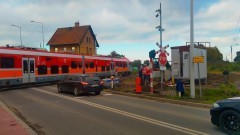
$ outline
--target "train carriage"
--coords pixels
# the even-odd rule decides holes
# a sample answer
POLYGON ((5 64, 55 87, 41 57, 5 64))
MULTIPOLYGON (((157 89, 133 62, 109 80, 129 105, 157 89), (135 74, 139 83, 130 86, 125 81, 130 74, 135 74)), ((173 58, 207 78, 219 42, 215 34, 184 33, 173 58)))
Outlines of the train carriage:
POLYGON ((131 68, 130 61, 126 58, 114 58, 103 56, 89 56, 69 54, 59 53, 52 53, 47 51, 41 50, 37 50, 36 48, 14 47, 0 47, 0 87, 33 83, 41 83, 57 81, 64 79, 69 75, 74 74, 86 74, 93 73, 97 75, 102 78, 107 77, 112 75, 116 75, 116 70, 118 74, 127 74, 131 73, 131 68))

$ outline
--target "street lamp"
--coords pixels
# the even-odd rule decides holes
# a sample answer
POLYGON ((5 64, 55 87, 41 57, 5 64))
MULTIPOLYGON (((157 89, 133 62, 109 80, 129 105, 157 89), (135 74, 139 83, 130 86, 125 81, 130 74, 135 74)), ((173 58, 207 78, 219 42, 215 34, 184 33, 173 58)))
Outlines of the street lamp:
POLYGON ((20 29, 20 36, 21 48, 22 46, 22 42, 21 31, 21 27, 16 25, 12 25, 10 26, 17 27, 20 29))
POLYGON ((235 46, 239 45, 240 44, 237 44, 230 46, 231 50, 231 62, 233 62, 232 57, 232 47, 235 46))
POLYGON ((30 21, 36 23, 40 23, 42 26, 42 32, 43 44, 43 49, 44 47, 44 37, 43 24, 42 22, 30 21))

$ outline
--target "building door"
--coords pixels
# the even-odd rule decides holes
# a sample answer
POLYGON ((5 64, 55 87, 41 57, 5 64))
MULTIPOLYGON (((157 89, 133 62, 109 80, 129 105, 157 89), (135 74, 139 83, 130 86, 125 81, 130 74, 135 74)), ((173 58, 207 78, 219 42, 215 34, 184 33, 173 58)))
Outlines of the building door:
POLYGON ((22 58, 22 71, 23 75, 22 82, 25 83, 35 82, 35 59, 33 58, 22 58))
POLYGON ((190 77, 190 73, 189 70, 190 72, 189 65, 190 60, 189 56, 189 52, 183 52, 183 63, 182 67, 183 71, 183 76, 181 77, 185 78, 189 78, 190 77))

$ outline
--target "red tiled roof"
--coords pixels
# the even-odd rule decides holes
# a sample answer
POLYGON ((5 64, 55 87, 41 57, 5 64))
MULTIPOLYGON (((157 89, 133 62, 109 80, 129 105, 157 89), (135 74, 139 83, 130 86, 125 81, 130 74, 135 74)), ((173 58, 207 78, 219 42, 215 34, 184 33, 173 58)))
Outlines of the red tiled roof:
MULTIPOLYGON (((94 35, 90 25, 85 25, 87 26, 79 26, 62 28, 58 28, 47 44, 50 45, 55 45, 72 44, 79 44, 83 39, 88 30, 92 33, 94 39, 95 39, 95 35, 94 35)), ((98 48, 98 43, 97 46, 98 48)))

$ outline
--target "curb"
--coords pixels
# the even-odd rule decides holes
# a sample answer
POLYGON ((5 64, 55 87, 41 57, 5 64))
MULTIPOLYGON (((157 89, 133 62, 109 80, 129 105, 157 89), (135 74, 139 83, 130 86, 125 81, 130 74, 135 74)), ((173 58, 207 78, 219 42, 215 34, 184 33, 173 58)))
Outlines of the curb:
POLYGON ((115 94, 123 95, 128 96, 140 98, 153 100, 162 102, 166 102, 176 104, 189 106, 203 108, 211 109, 212 107, 213 106, 208 104, 196 103, 192 102, 184 101, 177 100, 164 98, 156 97, 148 96, 143 94, 141 95, 142 94, 137 94, 129 93, 121 92, 109 90, 105 90, 103 91, 109 92, 115 94))
POLYGON ((0 102, 0 106, 4 107, 2 108, 4 109, 12 116, 13 116, 14 119, 26 129, 30 135, 37 135, 37 133, 33 130, 23 121, 12 112, 1 100, 0 102))

